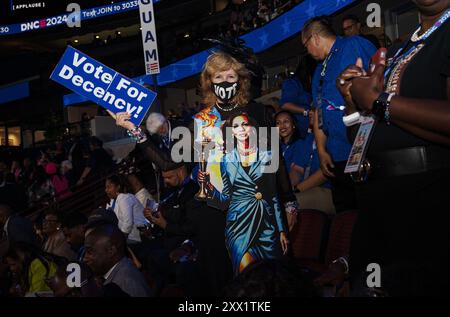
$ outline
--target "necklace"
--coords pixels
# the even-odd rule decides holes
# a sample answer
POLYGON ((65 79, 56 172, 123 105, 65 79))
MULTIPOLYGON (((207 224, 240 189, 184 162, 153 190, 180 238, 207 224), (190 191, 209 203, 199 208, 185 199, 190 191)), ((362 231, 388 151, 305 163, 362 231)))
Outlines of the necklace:
POLYGON ((238 148, 238 151, 241 156, 247 156, 252 154, 256 151, 256 147, 253 147, 249 149, 245 149, 243 150, 238 148))
POLYGON ((422 28, 420 25, 418 29, 417 29, 411 37, 411 41, 414 42, 420 41, 427 38, 445 22, 450 16, 450 9, 447 9, 439 19, 436 23, 420 36, 418 36, 418 34, 422 28))
POLYGON ((240 160, 243 167, 247 167, 254 163, 256 160, 257 156, 257 152, 255 151, 253 152, 252 152, 247 155, 240 154, 241 158, 241 160, 240 160))
POLYGON ((393 58, 388 61, 388 65, 384 73, 387 85, 387 91, 396 92, 398 93, 399 89, 400 76, 405 67, 413 58, 425 45, 426 40, 447 21, 450 17, 450 9, 447 9, 445 13, 441 15, 438 21, 425 32, 421 36, 417 36, 422 28, 420 25, 415 32, 414 32, 409 41, 404 44, 402 48, 399 49, 393 58), (406 49, 409 43, 414 43, 407 52, 406 49))
POLYGON ((413 34, 411 37, 411 41, 413 42, 417 42, 423 39, 427 33, 428 32, 424 32, 421 36, 418 36, 419 33, 422 28, 421 25, 413 34))
POLYGON ((216 107, 220 110, 226 112, 232 111, 233 110, 237 108, 238 106, 238 104, 232 105, 234 106, 227 108, 229 107, 223 107, 225 108, 220 107, 218 103, 216 103, 216 107))

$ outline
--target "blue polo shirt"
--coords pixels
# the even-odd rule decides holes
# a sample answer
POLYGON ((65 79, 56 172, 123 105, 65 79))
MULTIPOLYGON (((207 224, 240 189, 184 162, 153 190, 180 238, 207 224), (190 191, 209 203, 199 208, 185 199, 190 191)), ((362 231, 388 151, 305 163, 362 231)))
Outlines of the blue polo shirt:
MULTIPOLYGON (((281 106, 286 103, 292 103, 298 105, 306 110, 309 110, 311 105, 312 97, 309 92, 305 91, 299 79, 295 78, 291 78, 284 81, 282 85, 282 94, 280 102, 281 106)), ((300 136, 302 139, 306 136, 309 125, 309 117, 306 117, 301 114, 295 114, 296 121, 300 136)))
POLYGON ((295 141, 288 144, 281 142, 281 152, 283 156, 288 173, 290 173, 292 163, 293 163, 300 166, 299 158, 299 154, 303 151, 303 144, 302 139, 300 139, 295 141))
MULTIPOLYGON (((367 40, 359 36, 345 37, 338 36, 330 52, 331 56, 327 64, 326 72, 323 79, 321 108, 323 115, 323 124, 322 129, 327 137, 327 142, 326 147, 334 162, 347 161, 351 147, 347 137, 346 128, 342 120, 345 113, 337 108, 346 104, 336 86, 336 79, 344 69, 350 65, 355 64, 358 57, 362 58, 366 71, 371 57, 376 51, 375 46, 367 40)), ((318 101, 319 88, 323 63, 320 63, 317 67, 314 74, 312 82, 312 94, 314 105, 318 106, 317 99, 318 101)))
MULTIPOLYGON (((292 163, 301 167, 306 171, 307 168, 310 167, 309 177, 310 176, 320 169, 320 162, 317 149, 316 147, 313 147, 314 139, 314 133, 307 133, 304 139, 299 139, 289 144, 281 143, 281 149, 285 162, 289 174, 292 163)), ((331 188, 330 182, 326 182, 320 187, 331 188)), ((303 175, 300 180, 300 182, 304 180, 303 175)))
MULTIPOLYGON (((296 164, 301 167, 306 171, 309 167, 310 170, 309 175, 310 176, 320 169, 320 162, 318 154, 317 147, 313 146, 315 138, 313 133, 308 133, 305 139, 301 140, 301 144, 298 146, 302 149, 297 155, 296 164)), ((323 184, 320 187, 331 188, 330 182, 327 182, 323 184)), ((301 182, 305 179, 302 177, 301 182)))

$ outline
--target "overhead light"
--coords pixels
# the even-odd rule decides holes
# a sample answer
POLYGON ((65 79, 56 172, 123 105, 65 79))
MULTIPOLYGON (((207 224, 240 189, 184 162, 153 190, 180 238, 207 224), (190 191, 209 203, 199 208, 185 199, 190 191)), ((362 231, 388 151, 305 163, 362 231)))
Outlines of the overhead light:
POLYGON ((117 31, 117 34, 120 35, 122 33, 119 31, 117 31))
POLYGON ((95 38, 98 39, 100 38, 99 35, 96 35, 95 38))
POLYGON ((294 75, 295 73, 291 71, 290 74, 290 75, 294 75))
POLYGON ((77 38, 76 40, 75 38, 74 43, 78 43, 79 42, 77 38))
POLYGON ((189 33, 186 33, 184 36, 184 38, 188 38, 190 36, 189 33))

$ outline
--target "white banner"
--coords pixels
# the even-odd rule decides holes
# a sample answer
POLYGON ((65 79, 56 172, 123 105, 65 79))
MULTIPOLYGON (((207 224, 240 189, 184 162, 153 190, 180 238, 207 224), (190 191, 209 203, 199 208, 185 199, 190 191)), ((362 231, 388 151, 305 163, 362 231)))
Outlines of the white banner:
POLYGON ((157 43, 155 22, 154 15, 153 4, 153 0, 139 0, 139 7, 140 19, 142 31, 142 36, 144 56, 146 74, 148 75, 160 73, 160 67, 159 63, 157 43))

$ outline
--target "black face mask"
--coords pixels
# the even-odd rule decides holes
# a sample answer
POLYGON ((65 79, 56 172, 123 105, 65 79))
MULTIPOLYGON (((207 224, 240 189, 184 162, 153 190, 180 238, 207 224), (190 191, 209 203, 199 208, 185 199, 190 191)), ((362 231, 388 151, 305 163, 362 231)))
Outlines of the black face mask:
POLYGON ((239 83, 237 82, 232 83, 225 81, 223 82, 217 83, 213 83, 212 86, 214 93, 217 97, 218 98, 225 103, 229 102, 236 96, 239 89, 239 83))

